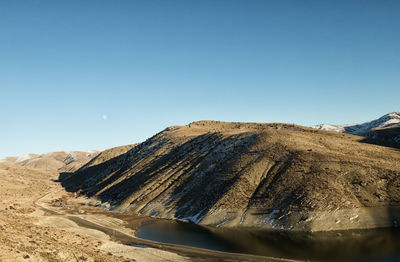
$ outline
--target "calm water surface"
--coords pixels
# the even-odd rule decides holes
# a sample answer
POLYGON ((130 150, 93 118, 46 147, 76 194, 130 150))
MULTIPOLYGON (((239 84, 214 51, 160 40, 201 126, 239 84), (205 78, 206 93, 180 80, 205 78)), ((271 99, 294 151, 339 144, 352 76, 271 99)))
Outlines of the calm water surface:
POLYGON ((158 220, 151 223, 147 224, 140 227, 137 237, 150 240, 167 243, 184 245, 221 251, 243 253, 277 257, 310 260, 337 261, 400 261, 400 229, 394 229, 358 230, 323 233, 284 233, 258 230, 226 229, 204 227, 189 223, 174 221, 162 220, 158 220))

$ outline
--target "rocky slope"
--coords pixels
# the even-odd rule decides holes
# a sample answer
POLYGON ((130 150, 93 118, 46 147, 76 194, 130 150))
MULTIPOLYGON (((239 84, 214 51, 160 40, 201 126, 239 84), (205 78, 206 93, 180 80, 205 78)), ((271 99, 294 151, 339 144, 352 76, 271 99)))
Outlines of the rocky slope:
POLYGON ((393 112, 383 116, 378 119, 368 122, 362 124, 344 125, 337 125, 323 124, 314 126, 314 128, 324 130, 342 132, 366 137, 372 139, 378 140, 386 142, 392 142, 400 144, 400 112, 393 112))
POLYGON ((113 154, 111 149, 108 154, 115 157, 96 158, 74 173, 62 174, 62 183, 69 191, 78 191, 108 203, 113 210, 155 217, 186 220, 205 225, 258 227, 291 230, 325 230, 390 226, 395 225, 400 217, 397 207, 400 203, 400 153, 397 149, 363 143, 361 137, 340 133, 323 131, 305 127, 282 124, 231 123, 208 121, 201 121, 185 126, 170 127, 122 154, 113 154))

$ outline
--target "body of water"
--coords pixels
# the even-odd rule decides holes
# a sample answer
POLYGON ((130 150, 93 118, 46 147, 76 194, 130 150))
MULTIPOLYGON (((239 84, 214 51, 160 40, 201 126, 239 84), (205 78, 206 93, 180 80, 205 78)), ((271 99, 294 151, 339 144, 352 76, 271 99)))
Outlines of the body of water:
POLYGON ((253 230, 222 228, 213 228, 200 226, 190 223, 166 220, 157 220, 153 222, 140 227, 137 237, 144 239, 167 243, 183 245, 228 252, 242 253, 276 257, 307 260, 340 261, 400 261, 400 229, 393 229, 356 230, 344 231, 309 233, 281 232, 260 230, 253 230))

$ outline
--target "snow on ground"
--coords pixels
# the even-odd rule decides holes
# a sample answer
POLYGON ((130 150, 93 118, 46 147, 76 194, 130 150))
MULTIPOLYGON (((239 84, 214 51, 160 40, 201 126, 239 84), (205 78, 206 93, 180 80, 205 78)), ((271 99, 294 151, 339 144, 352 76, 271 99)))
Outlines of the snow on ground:
POLYGON ((28 155, 19 156, 16 161, 16 162, 20 162, 32 159, 38 156, 31 154, 26 154, 28 155))
POLYGON ((67 165, 77 160, 77 159, 76 155, 72 152, 67 152, 65 153, 69 153, 68 154, 65 160, 64 161, 65 164, 67 165))
POLYGON ((92 157, 91 156, 98 153, 99 151, 94 150, 90 150, 86 152, 86 156, 88 157, 92 157))
POLYGON ((189 221, 194 223, 197 224, 201 221, 204 216, 203 214, 202 216, 202 211, 201 211, 196 214, 195 215, 182 218, 178 218, 178 220, 185 221, 189 221))
POLYGON ((375 120, 359 124, 337 125, 323 124, 312 126, 314 128, 322 130, 326 130, 339 132, 343 132, 351 134, 359 135, 363 135, 371 131, 376 128, 383 128, 391 126, 400 123, 400 112, 392 112, 381 117, 375 120))
POLYGON ((322 124, 313 126, 312 127, 317 129, 331 131, 342 132, 344 131, 344 127, 339 125, 322 124))

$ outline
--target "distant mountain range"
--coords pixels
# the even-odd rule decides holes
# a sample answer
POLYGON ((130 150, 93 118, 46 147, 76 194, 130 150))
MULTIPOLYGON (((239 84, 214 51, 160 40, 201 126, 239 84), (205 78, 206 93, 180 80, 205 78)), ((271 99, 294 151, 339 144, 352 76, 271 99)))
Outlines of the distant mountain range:
POLYGON ((94 157, 98 155, 99 151, 90 151, 86 152, 76 151, 61 151, 57 152, 54 152, 42 154, 41 155, 35 154, 29 154, 21 156, 15 157, 7 157, 0 160, 0 162, 12 164, 20 166, 45 170, 52 171, 66 172, 67 171, 74 171, 79 168, 90 160, 94 157))
POLYGON ((400 112, 392 112, 372 121, 359 124, 341 125, 321 124, 312 127, 317 129, 324 130, 346 133, 361 136, 368 138, 373 139, 389 142, 400 143, 400 112))

